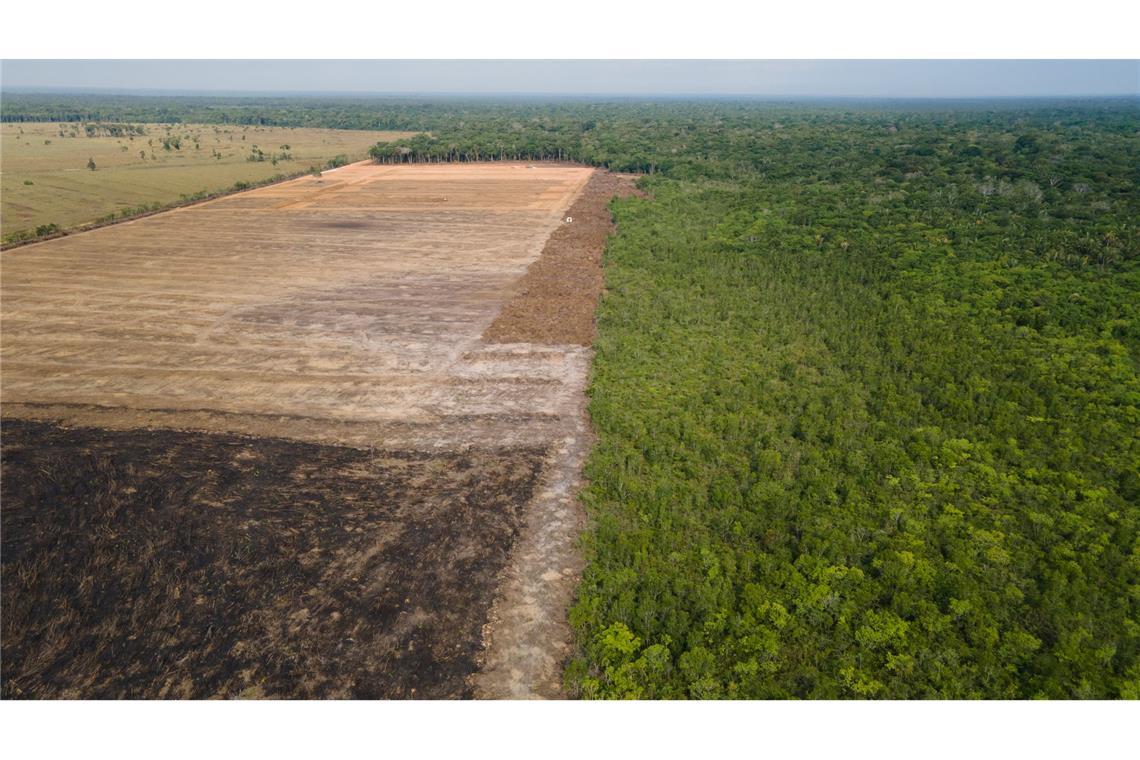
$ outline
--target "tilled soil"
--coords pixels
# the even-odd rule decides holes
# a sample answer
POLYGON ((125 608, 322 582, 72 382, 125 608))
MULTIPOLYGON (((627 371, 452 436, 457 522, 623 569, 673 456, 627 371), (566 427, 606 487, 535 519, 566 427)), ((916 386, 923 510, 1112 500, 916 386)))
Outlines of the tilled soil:
POLYGON ((462 453, 372 452, 277 439, 166 431, 112 431, 12 420, 4 423, 2 584, 3 694, 5 698, 167 698, 264 697, 439 698, 468 696, 481 649, 481 632, 498 580, 539 476, 545 452, 539 449, 483 449, 462 453))

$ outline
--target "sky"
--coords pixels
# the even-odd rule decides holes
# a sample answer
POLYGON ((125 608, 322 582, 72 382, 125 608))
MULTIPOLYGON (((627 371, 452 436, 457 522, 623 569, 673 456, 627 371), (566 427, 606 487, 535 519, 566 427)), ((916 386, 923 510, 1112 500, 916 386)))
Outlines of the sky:
POLYGON ((81 91, 85 90, 232 93, 398 93, 610 95, 741 95, 780 97, 940 98, 1140 95, 1140 60, 1127 60, 475 60, 4 60, 0 66, 0 87, 7 90, 81 91))

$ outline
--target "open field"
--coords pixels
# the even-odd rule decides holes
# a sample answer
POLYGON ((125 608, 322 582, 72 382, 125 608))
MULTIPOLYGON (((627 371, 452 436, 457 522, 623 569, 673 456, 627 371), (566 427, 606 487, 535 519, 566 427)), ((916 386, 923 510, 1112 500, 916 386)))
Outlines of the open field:
POLYGON ((303 171, 313 165, 319 166, 341 154, 354 161, 364 157, 368 148, 378 142, 397 139, 411 133, 208 124, 93 125, 90 137, 82 123, 6 123, 0 126, 0 158, 2 202, 2 235, 50 224, 68 228, 91 222, 107 214, 144 205, 173 203, 185 195, 226 190, 238 182, 255 182, 303 171), (95 161, 96 170, 88 169, 88 160, 95 161))
MULTIPOLYGON (((3 627, 4 696, 498 696, 555 692, 570 639, 563 617, 577 571, 573 540, 582 518, 571 497, 589 437, 582 410, 589 348, 562 343, 486 342, 482 337, 507 302, 519 298, 518 283, 594 173, 580 167, 518 164, 392 167, 354 166, 4 253, 3 257, 4 550, 3 627), (533 649, 524 670, 539 676, 475 677, 480 662, 510 660, 485 642, 533 649), (531 585, 512 595, 508 585, 525 559, 531 585)), ((604 239, 582 224, 583 245, 604 239)), ((602 209, 610 195, 588 194, 602 209)))

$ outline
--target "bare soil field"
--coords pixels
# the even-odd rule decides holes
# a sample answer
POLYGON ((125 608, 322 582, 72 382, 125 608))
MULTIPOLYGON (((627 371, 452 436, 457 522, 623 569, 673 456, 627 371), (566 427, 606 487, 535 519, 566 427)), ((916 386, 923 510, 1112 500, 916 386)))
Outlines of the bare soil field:
MULTIPOLYGON (((508 302, 527 289, 519 281, 533 264, 580 194, 607 202, 588 168, 539 164, 355 166, 3 253, 2 291, 3 537, 3 697, 372 697, 557 696, 558 666, 570 646, 564 616, 578 571, 574 541, 583 518, 573 495, 589 436, 583 396, 590 350, 567 340, 491 342, 482 337, 508 302)), ((581 243, 600 246, 605 233, 588 232, 581 243)), ((582 212, 608 226, 608 213, 582 212)))

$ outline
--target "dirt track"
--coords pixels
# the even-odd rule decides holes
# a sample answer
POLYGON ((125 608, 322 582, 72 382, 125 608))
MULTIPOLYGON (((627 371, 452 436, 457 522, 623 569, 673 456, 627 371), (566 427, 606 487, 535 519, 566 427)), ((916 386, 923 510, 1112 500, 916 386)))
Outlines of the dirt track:
POLYGON ((149 218, 16 250, 3 254, 3 671, 5 696, 556 696, 559 660, 569 643, 563 615, 578 570, 573 541, 582 519, 572 494, 589 438, 582 404, 590 349, 566 344, 488 343, 480 338, 520 288, 518 284, 592 173, 573 166, 463 165, 405 167, 359 165, 149 218))

